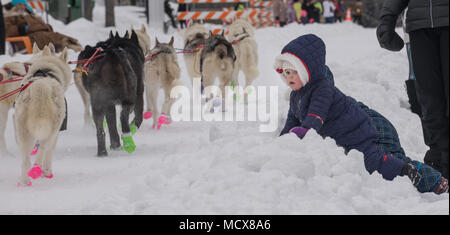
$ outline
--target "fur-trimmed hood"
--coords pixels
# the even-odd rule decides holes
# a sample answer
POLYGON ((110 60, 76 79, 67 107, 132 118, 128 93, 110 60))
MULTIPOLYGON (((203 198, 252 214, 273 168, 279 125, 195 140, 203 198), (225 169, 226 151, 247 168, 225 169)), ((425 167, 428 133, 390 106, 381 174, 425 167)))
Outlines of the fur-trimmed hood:
POLYGON ((321 80, 325 79, 326 70, 325 61, 326 51, 326 47, 324 43, 320 38, 315 35, 311 34, 301 36, 287 44, 282 50, 281 55, 277 57, 275 62, 274 67, 277 71, 281 71, 282 67, 283 61, 287 61, 296 67, 299 74, 304 85, 308 83, 314 83, 321 80))

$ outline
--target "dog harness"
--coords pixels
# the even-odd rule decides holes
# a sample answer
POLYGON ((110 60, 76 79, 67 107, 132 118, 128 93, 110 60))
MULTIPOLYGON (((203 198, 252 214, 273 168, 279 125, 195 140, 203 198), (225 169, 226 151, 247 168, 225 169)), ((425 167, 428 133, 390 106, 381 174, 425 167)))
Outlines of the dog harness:
POLYGON ((73 72, 81 72, 86 74, 87 76, 89 71, 88 67, 95 62, 95 60, 103 56, 103 53, 104 49, 100 47, 98 47, 94 53, 89 59, 85 59, 76 61, 69 61, 68 64, 75 64, 80 65, 78 64, 83 64, 81 68, 77 66, 73 72), (99 53, 100 52, 102 53, 99 53))
POLYGON ((166 48, 162 48, 164 49, 158 50, 154 53, 153 53, 150 55, 146 57, 145 58, 145 62, 152 61, 157 55, 165 53, 166 54, 172 54, 172 51, 166 48))
POLYGON ((61 85, 61 83, 57 77, 48 69, 41 69, 37 71, 30 77, 28 78, 41 77, 50 77, 54 79, 60 83, 61 85))
POLYGON ((244 40, 245 38, 250 37, 250 35, 244 31, 245 32, 241 34, 239 35, 238 35, 237 39, 236 39, 231 42, 233 45, 239 43, 239 42, 244 40))
MULTIPOLYGON (((5 78, 1 73, 0 76, 0 82, 5 81, 4 83, 14 82, 16 81, 20 81, 22 79, 12 79, 15 78, 21 78, 25 76, 17 73, 7 68, 3 68, 3 69, 8 75, 9 76, 5 78), (9 81, 12 80, 14 81, 9 81)), ((25 70, 26 73, 28 73, 29 67, 32 65, 28 63, 23 63, 25 70)), ((3 84, 3 83, 0 83, 0 85, 3 84)))

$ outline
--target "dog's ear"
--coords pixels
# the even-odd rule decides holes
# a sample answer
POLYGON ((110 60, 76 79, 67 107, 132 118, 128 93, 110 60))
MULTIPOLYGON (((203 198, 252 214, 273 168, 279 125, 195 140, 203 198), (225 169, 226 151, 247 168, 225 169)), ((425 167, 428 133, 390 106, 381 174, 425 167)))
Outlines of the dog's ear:
POLYGON ((48 46, 52 55, 55 55, 56 54, 56 50, 54 44, 53 43, 49 43, 48 46))
POLYGON ((174 41, 174 37, 172 36, 170 41, 169 44, 172 48, 173 47, 174 41))
POLYGON ((109 39, 112 39, 114 36, 112 30, 111 30, 109 35, 109 39))
POLYGON ((136 43, 137 44, 139 44, 139 40, 137 35, 134 30, 133 32, 132 30, 130 39, 136 43))
POLYGON ((147 33, 147 29, 145 25, 143 23, 141 26, 141 32, 146 34, 147 33))
POLYGON ((51 52, 48 46, 45 46, 43 50, 43 53, 41 53, 45 56, 51 56, 51 52))
POLYGON ((33 44, 33 54, 36 54, 42 51, 40 49, 36 42, 33 44))
POLYGON ((61 54, 59 58, 63 61, 66 62, 67 60, 68 55, 67 48, 68 47, 64 47, 63 52, 62 50, 61 54))
POLYGON ((226 29, 222 30, 221 36, 223 36, 223 38, 225 34, 225 30, 226 29))
POLYGON ((156 45, 154 46, 158 46, 160 43, 157 37, 156 38, 156 45))
POLYGON ((115 37, 116 39, 120 38, 119 34, 120 33, 116 32, 115 37))
MULTIPOLYGON (((132 38, 131 37, 128 30, 127 30, 124 36, 124 38, 128 39, 132 38)), ((133 28, 132 31, 133 32, 134 32, 133 28)))

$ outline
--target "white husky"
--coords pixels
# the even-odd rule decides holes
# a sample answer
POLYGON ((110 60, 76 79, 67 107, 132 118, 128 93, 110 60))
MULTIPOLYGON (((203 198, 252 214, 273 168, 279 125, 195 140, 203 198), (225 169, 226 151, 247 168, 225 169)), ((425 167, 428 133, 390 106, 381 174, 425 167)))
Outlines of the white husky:
MULTIPOLYGON (((20 81, 21 78, 26 75, 29 65, 21 62, 9 62, 11 63, 4 64, 2 68, 0 68, 0 82, 5 83, 0 85, 0 94, 4 95, 15 90, 19 88, 21 84, 20 81)), ((5 132, 7 123, 8 115, 9 110, 12 109, 17 93, 1 101, 0 102, 0 156, 9 155, 6 145, 5 140, 5 132)), ((11 134, 7 136, 13 136, 11 134)))
POLYGON ((145 68, 145 83, 147 103, 147 113, 151 113, 153 117, 153 127, 157 126, 160 130, 161 125, 170 123, 170 109, 175 99, 170 98, 171 89, 181 84, 180 79, 180 70, 176 53, 173 47, 174 39, 172 36, 170 43, 160 43, 156 38, 156 46, 150 53, 152 56, 151 60, 146 63, 145 68), (165 92, 165 99, 160 115, 157 100, 160 88, 163 88, 165 92))
POLYGON ((189 26, 184 33, 184 41, 185 45, 184 50, 187 51, 183 55, 186 67, 192 82, 194 78, 201 78, 200 65, 200 61, 201 49, 209 36, 209 30, 206 29, 203 24, 199 23, 193 24, 190 19, 189 26))
POLYGON ((238 84, 238 76, 240 71, 244 72, 245 78, 245 89, 252 84, 255 79, 259 76, 258 65, 258 47, 256 42, 254 38, 254 30, 250 23, 246 20, 242 19, 238 19, 233 22, 229 29, 228 40, 232 42, 234 51, 236 55, 235 69, 233 72, 233 79, 237 86, 238 84))
MULTIPOLYGON (((17 89, 21 86, 20 80, 26 75, 31 64, 29 61, 24 63, 20 62, 11 62, 4 65, 0 70, 0 81, 5 83, 0 85, 0 94, 4 95, 17 89)), ((0 156, 10 155, 7 149, 4 136, 7 123, 8 115, 9 110, 13 108, 14 104, 17 94, 15 94, 1 101, 0 102, 0 156)), ((55 49, 54 45, 50 43, 48 47, 52 53, 55 53, 55 49)), ((35 51, 39 49, 35 43, 34 48, 35 51)), ((40 51, 36 53, 41 53, 40 51)))
POLYGON ((66 109, 64 94, 70 84, 71 74, 71 68, 66 64, 67 56, 67 48, 64 49, 60 56, 56 56, 47 46, 41 51, 35 45, 34 52, 34 56, 31 60, 32 64, 28 73, 22 82, 23 90, 17 96, 15 105, 14 122, 17 142, 23 158, 22 165, 22 172, 20 184, 31 186, 30 177, 34 179, 41 176, 52 178, 52 159, 60 128, 65 117, 66 109), (33 148, 36 140, 40 140, 40 149, 33 168, 31 168, 31 163, 29 155, 33 148))
MULTIPOLYGON (((146 29, 145 25, 142 25, 140 30, 135 30, 132 25, 131 28, 131 30, 135 32, 137 34, 139 43, 140 46, 143 51, 144 55, 146 55, 150 52, 151 48, 151 40, 147 33, 147 27, 146 29)), ((131 31, 129 34, 129 38, 131 38, 131 31)))

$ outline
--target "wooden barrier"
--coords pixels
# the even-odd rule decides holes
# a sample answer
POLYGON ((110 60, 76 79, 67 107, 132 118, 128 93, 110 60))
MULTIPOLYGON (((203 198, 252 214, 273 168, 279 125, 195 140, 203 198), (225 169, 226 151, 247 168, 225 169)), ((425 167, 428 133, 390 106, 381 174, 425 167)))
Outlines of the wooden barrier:
POLYGON ((272 18, 273 14, 271 8, 273 4, 272 1, 252 0, 178 0, 178 4, 203 4, 210 3, 208 4, 221 3, 242 3, 246 5, 247 9, 239 11, 236 11, 232 9, 223 9, 220 11, 193 11, 179 12, 177 16, 177 20, 219 20, 226 24, 231 23, 233 19, 238 18, 243 18, 247 17, 251 21, 252 25, 258 28, 262 27, 271 26, 274 24, 272 18))

